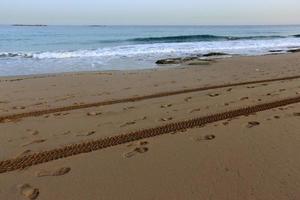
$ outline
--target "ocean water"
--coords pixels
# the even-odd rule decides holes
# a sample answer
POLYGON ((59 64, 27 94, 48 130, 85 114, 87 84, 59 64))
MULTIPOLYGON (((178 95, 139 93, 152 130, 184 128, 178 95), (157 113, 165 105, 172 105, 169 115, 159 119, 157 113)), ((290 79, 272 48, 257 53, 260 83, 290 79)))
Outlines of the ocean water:
POLYGON ((24 75, 78 71, 113 70, 124 70, 153 68, 160 67, 155 64, 156 60, 169 57, 187 56, 212 52, 221 52, 233 54, 248 55, 257 55, 268 54, 270 50, 286 49, 300 47, 300 26, 39 26, 3 26, 0 26, 0 76, 24 75))

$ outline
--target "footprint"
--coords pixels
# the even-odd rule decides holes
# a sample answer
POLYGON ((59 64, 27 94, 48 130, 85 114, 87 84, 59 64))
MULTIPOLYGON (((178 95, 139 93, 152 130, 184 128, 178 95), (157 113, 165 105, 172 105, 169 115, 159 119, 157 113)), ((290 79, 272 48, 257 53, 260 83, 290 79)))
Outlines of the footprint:
POLYGON ((216 97, 220 95, 221 94, 215 93, 211 93, 213 94, 208 94, 208 96, 212 97, 216 97))
POLYGON ((144 146, 149 144, 149 142, 145 141, 141 141, 140 140, 139 145, 144 146))
POLYGON ((225 127, 226 126, 230 123, 227 121, 222 123, 225 127))
POLYGON ((250 128, 260 125, 260 122, 255 121, 251 121, 250 123, 249 121, 247 127, 250 128))
POLYGON ((70 131, 65 131, 67 132, 63 132, 62 135, 68 135, 72 132, 70 131))
POLYGON ((249 97, 243 97, 239 99, 242 100, 240 101, 247 100, 249 99, 249 97))
POLYGON ((128 158, 135 156, 137 154, 141 154, 145 153, 149 151, 149 148, 147 147, 136 147, 135 149, 131 151, 124 154, 125 157, 128 158))
POLYGON ((172 104, 165 104, 160 106, 162 107, 160 108, 167 108, 172 106, 172 104))
POLYGON ((191 113, 198 112, 202 110, 199 108, 198 109, 194 109, 189 112, 191 113))
POLYGON ((22 145, 23 147, 28 146, 33 144, 42 143, 46 141, 45 139, 41 139, 37 140, 34 140, 28 143, 22 145))
POLYGON ((134 121, 130 122, 127 122, 124 124, 119 127, 126 127, 127 126, 136 124, 136 122, 134 121))
POLYGON ((38 135, 39 133, 39 131, 35 130, 28 129, 26 130, 29 134, 34 135, 38 135))
POLYGON ((22 110, 27 108, 24 106, 15 106, 11 108, 15 110, 16 109, 21 109, 22 110))
POLYGON ((23 185, 19 185, 20 194, 27 198, 27 199, 34 200, 39 196, 39 192, 40 193, 38 188, 33 188, 31 185, 27 184, 21 184, 23 185))
POLYGON ((43 170, 37 171, 35 175, 38 177, 53 176, 61 176, 66 174, 70 172, 71 170, 71 168, 69 167, 60 167, 62 168, 58 168, 53 170, 43 170))
POLYGON ((93 112, 89 112, 88 111, 87 116, 95 116, 103 114, 100 112, 97 112, 91 111, 93 112))
POLYGON ((134 109, 136 107, 132 106, 127 107, 123 108, 124 111, 134 109))
POLYGON ((88 132, 84 134, 79 134, 76 136, 90 136, 96 133, 96 131, 92 131, 88 132))
POLYGON ((171 117, 167 117, 169 118, 161 118, 160 121, 170 121, 174 119, 171 117))
POLYGON ((297 113, 293 113, 293 115, 299 117, 300 116, 300 112, 295 112, 297 113))
POLYGON ((144 146, 149 144, 149 142, 145 141, 140 141, 136 144, 137 143, 130 143, 126 146, 128 147, 132 147, 137 145, 140 146, 144 146))
POLYGON ((192 97, 188 97, 183 100, 187 102, 189 101, 193 98, 192 97))
POLYGON ((211 134, 212 135, 208 135, 204 136, 204 139, 207 140, 212 140, 216 138, 216 136, 211 134))
POLYGON ((206 140, 206 141, 213 140, 217 137, 216 136, 212 134, 208 134, 210 135, 206 135, 203 137, 194 139, 197 141, 201 141, 206 140))

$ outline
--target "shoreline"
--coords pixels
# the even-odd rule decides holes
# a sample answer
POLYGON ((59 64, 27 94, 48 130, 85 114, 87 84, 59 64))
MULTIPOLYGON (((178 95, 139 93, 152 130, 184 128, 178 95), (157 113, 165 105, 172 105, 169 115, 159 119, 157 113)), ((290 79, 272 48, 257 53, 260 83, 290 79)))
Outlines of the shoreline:
MULTIPOLYGON (((0 82, 6 80, 4 79, 33 78, 40 78, 56 76, 73 75, 87 74, 92 73, 90 74, 97 73, 114 73, 131 72, 152 71, 163 70, 167 69, 171 69, 183 67, 192 67, 194 66, 189 66, 183 62, 182 63, 176 64, 155 64, 154 63, 155 67, 139 69, 116 70, 106 70, 84 71, 72 71, 68 72, 48 73, 38 74, 18 75, 0 76, 0 82)), ((228 59, 242 58, 255 57, 276 56, 287 55, 296 54, 300 54, 300 49, 299 48, 295 48, 295 52, 269 52, 269 54, 257 55, 247 55, 229 54, 223 53, 225 57, 219 56, 198 57, 202 60, 220 61, 228 59)), ((187 58, 194 57, 192 54, 191 56, 183 57, 173 57, 161 59, 162 60, 167 60, 182 59, 187 58)), ((285 50, 281 50, 279 51, 283 51, 285 50)), ((214 53, 216 52, 212 52, 210 53, 214 53)), ((201 63, 200 65, 197 66, 201 66, 201 63)))

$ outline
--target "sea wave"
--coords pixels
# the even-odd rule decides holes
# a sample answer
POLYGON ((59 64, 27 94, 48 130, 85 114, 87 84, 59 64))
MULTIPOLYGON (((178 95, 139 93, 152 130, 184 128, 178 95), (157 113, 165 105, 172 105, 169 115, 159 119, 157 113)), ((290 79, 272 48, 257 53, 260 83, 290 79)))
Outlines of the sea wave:
MULTIPOLYGON (((238 40, 237 37, 224 41, 220 41, 182 42, 164 42, 158 43, 136 44, 124 45, 109 47, 105 47, 94 49, 86 49, 70 51, 66 50, 56 51, 34 52, 8 52, 0 53, 0 59, 13 59, 18 58, 35 59, 39 60, 44 59, 58 59, 85 58, 96 57, 100 59, 107 60, 117 58, 142 57, 146 59, 153 56, 157 57, 187 54, 200 54, 212 52, 220 52, 238 54, 254 54, 267 53, 271 50, 288 50, 289 47, 296 47, 300 46, 300 41, 299 37, 293 36, 282 37, 273 39, 268 39, 272 36, 264 36, 263 39, 258 40, 257 36, 255 40, 238 40)), ((242 37, 245 38, 254 38, 252 37, 242 37)))
POLYGON ((224 41, 243 40, 259 40, 272 39, 285 38, 285 36, 278 36, 274 35, 268 36, 239 36, 241 37, 235 36, 227 36, 207 35, 180 35, 182 36, 177 36, 157 37, 151 37, 139 38, 129 39, 128 41, 136 42, 151 43, 173 43, 188 42, 192 42, 211 41, 224 41))

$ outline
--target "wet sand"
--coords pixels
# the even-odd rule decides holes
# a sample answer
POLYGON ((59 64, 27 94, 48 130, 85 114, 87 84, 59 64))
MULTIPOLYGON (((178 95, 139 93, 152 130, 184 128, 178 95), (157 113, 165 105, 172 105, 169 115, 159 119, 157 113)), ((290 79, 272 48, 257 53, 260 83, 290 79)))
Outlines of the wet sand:
MULTIPOLYGON (((22 170, 16 170, 0 174, 0 199, 161 199, 292 199, 300 199, 300 160, 297 155, 300 148, 300 102, 246 115, 207 124, 203 127, 197 127, 117 145, 111 147, 32 166, 22 170)), ((0 78, 0 117, 23 113, 34 113, 15 119, 8 119, 0 122, 0 162, 59 148, 74 144, 97 140, 141 130, 153 128, 200 117, 299 96, 300 92, 300 77, 286 80, 237 85, 177 94, 106 105, 84 107, 84 105, 95 103, 191 89, 251 81, 267 80, 300 75, 300 53, 293 54, 227 58, 208 65, 171 68, 166 66, 155 70, 74 73, 34 76, 0 78), (34 112, 81 105, 83 108, 57 112, 51 112, 35 116, 34 112)))

